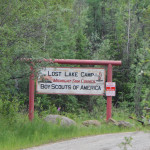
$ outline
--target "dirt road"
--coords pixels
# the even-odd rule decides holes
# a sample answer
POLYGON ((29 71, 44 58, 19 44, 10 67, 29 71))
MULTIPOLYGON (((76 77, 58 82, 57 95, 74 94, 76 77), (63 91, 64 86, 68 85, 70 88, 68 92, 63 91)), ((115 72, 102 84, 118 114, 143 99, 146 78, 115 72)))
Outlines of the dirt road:
POLYGON ((128 146, 127 145, 127 150, 150 150, 150 131, 149 133, 139 132, 126 132, 128 133, 123 133, 109 134, 93 136, 80 138, 70 140, 61 142, 53 143, 27 149, 25 150, 123 150, 124 148, 124 146, 120 147, 119 146, 122 142, 126 142, 125 138, 126 136, 128 140, 130 136, 131 137, 132 137, 131 143, 132 147, 128 146))

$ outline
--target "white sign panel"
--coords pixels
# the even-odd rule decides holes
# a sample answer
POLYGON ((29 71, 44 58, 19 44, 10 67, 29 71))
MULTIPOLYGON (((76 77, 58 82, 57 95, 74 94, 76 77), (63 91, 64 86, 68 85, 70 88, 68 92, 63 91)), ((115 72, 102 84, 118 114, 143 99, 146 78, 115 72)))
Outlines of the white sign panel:
POLYGON ((106 96, 115 96, 116 94, 116 83, 114 82, 106 82, 106 96))
POLYGON ((37 81, 37 93, 46 94, 62 94, 81 95, 103 95, 105 92, 105 84, 104 86, 105 80, 105 69, 95 68, 43 68, 40 70, 40 74, 37 81))

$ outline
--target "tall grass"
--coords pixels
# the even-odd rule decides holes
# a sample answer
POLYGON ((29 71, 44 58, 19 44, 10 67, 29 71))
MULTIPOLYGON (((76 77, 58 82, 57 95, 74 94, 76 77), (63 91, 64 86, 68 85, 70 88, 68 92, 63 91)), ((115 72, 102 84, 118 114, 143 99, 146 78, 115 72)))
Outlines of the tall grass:
POLYGON ((48 123, 44 121, 36 115, 35 114, 35 118, 32 122, 28 121, 28 119, 27 115, 23 115, 19 114, 15 122, 11 122, 11 123, 5 118, 1 118, 0 123, 0 150, 13 150, 25 148, 33 146, 56 141, 68 139, 75 137, 79 137, 84 136, 101 134, 108 133, 122 132, 131 131, 135 131, 137 128, 137 126, 133 128, 122 128, 115 126, 111 124, 106 124, 105 121, 102 121, 102 125, 99 127, 85 127, 80 124, 79 122, 77 126, 64 127, 66 126, 55 125, 48 123))
MULTIPOLYGON (((141 128, 140 124, 137 123, 132 120, 130 120, 131 123, 136 125, 134 127, 130 128, 123 128, 106 123, 105 120, 106 114, 103 113, 106 111, 100 111, 97 109, 93 109, 96 111, 92 113, 94 114, 90 114, 85 111, 82 111, 76 114, 74 113, 64 113, 63 115, 67 116, 72 119, 73 119, 77 122, 76 126, 65 127, 67 126, 54 125, 46 122, 40 117, 35 112, 35 117, 33 121, 31 123, 28 119, 28 116, 24 114, 20 113, 22 112, 17 110, 19 110, 18 100, 14 99, 10 101, 6 100, 1 100, 0 98, 0 150, 15 150, 25 148, 56 141, 74 138, 74 137, 78 137, 92 135, 121 132, 140 130, 141 128), (87 120, 89 119, 98 119, 102 123, 101 126, 97 127, 89 126, 91 127, 85 127, 81 125, 82 121, 87 120)), ((128 109, 126 112, 121 110, 113 110, 113 118, 117 120, 128 120, 128 109)), ((39 115, 41 116, 45 113, 44 111, 39 115)))

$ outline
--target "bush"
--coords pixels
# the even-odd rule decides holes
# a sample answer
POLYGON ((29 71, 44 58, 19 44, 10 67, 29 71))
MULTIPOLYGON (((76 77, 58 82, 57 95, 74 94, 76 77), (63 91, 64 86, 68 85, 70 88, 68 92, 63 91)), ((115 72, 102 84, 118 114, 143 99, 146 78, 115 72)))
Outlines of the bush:
POLYGON ((7 119, 9 122, 10 123, 14 122, 16 119, 18 113, 19 107, 19 103, 16 97, 9 98, 11 97, 8 95, 5 96, 2 96, 0 99, 0 116, 3 118, 7 118, 7 119))

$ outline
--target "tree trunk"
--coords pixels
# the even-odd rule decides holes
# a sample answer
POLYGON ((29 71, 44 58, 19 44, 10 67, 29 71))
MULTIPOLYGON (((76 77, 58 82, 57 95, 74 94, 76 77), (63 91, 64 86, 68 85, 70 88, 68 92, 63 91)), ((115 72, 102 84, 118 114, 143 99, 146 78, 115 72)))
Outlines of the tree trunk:
POLYGON ((129 55, 130 41, 130 30, 131 22, 131 18, 130 5, 130 0, 129 0, 129 4, 128 15, 128 32, 127 30, 128 34, 127 32, 128 36, 127 45, 126 55, 127 57, 126 58, 128 63, 129 61, 129 55))

